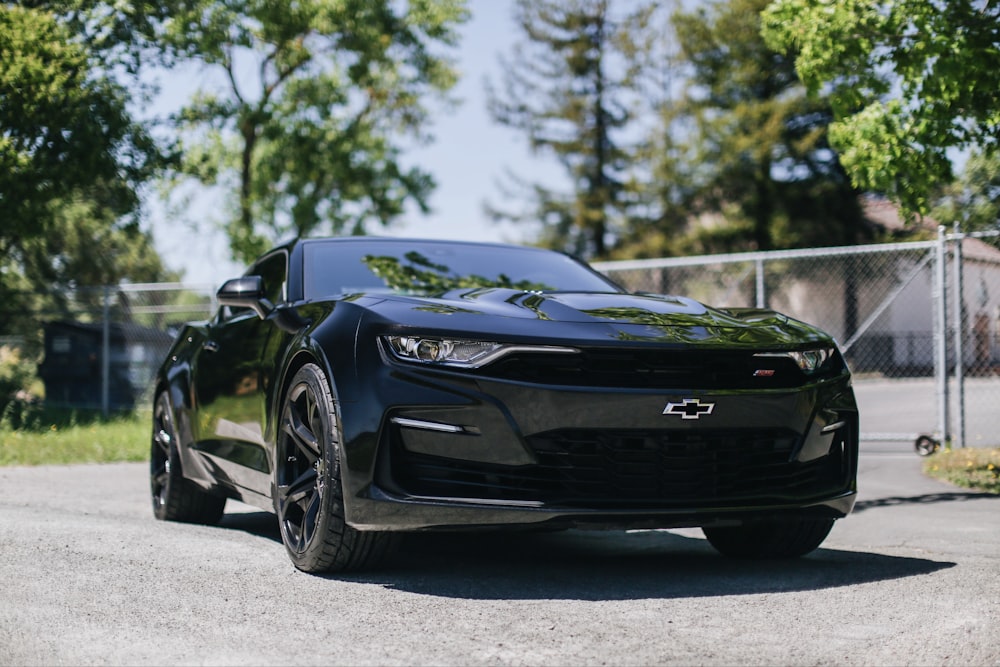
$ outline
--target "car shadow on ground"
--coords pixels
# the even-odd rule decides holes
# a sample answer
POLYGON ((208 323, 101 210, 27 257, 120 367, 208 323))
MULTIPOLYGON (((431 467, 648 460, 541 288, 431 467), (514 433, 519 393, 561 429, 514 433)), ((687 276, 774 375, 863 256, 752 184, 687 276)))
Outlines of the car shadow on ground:
MULTIPOLYGON (((696 530, 681 530, 521 532, 512 531, 427 533, 405 534, 393 556, 373 572, 320 574, 319 578, 373 584, 392 589, 447 598, 507 600, 568 599, 593 601, 656 598, 689 598, 821 590, 927 574, 955 566, 953 562, 821 548, 801 559, 770 561, 743 561, 721 557, 696 530)), ((218 526, 262 537, 280 546, 281 541, 275 516, 267 512, 227 513, 218 526)))
POLYGON ((217 525, 222 528, 241 531, 259 537, 268 539, 281 544, 281 537, 276 515, 265 511, 225 513, 217 525))
POLYGON ((924 494, 913 496, 897 496, 858 501, 855 505, 853 513, 857 513, 869 509, 912 504, 931 504, 951 502, 961 502, 973 500, 990 499, 1000 502, 1000 494, 968 491, 955 491, 924 494))
POLYGON ((722 557, 705 540, 661 530, 642 531, 570 531, 547 534, 504 533, 407 535, 399 551, 380 573, 334 578, 368 582, 421 594, 468 599, 551 599, 610 600, 704 597, 819 590, 926 574, 951 567, 955 563, 821 548, 804 558, 780 561, 742 561, 722 557))

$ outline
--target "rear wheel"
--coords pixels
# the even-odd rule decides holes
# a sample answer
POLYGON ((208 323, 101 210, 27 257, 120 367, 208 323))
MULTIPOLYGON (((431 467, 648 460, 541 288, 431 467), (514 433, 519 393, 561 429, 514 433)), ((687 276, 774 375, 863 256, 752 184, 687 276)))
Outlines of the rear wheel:
POLYGON ((154 406, 150 461, 150 475, 151 493, 154 515, 157 519, 195 523, 216 524, 224 511, 226 499, 206 492, 189 480, 183 477, 179 458, 177 433, 167 395, 163 392, 157 396, 154 406))
POLYGON ((300 570, 312 572, 357 570, 373 566, 384 559, 397 537, 388 533, 355 530, 345 522, 341 474, 341 433, 335 399, 323 371, 315 364, 307 364, 295 374, 285 398, 276 448, 274 501, 282 538, 293 564, 300 570))
POLYGON ((751 522, 740 526, 730 527, 704 527, 703 531, 709 542, 723 555, 736 558, 751 559, 776 559, 800 557, 818 548, 828 535, 834 524, 834 519, 799 519, 795 520, 751 522))

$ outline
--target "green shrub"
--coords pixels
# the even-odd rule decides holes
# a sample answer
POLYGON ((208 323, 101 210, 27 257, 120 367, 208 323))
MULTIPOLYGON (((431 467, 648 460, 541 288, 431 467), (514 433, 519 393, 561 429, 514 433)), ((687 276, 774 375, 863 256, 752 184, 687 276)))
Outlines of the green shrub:
POLYGON ((922 469, 928 475, 965 488, 1000 494, 1000 448, 963 448, 959 449, 942 449, 926 459, 922 469))
POLYGON ((3 344, 0 348, 0 416, 6 415, 11 404, 28 402, 32 400, 32 395, 39 383, 37 376, 37 361, 27 357, 16 347, 3 344))

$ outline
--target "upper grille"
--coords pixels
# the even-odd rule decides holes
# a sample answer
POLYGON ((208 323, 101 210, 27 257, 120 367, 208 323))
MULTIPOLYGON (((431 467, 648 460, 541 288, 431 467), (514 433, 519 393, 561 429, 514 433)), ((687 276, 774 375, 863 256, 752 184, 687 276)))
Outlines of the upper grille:
POLYGON ((537 384, 581 386, 702 390, 719 389, 782 389, 798 387, 816 379, 806 377, 794 362, 786 358, 754 357, 754 351, 679 349, 607 349, 587 348, 576 354, 548 355, 544 354, 512 355, 480 371, 493 377, 537 384))
POLYGON ((414 495, 540 502, 564 506, 611 508, 688 506, 709 507, 735 503, 777 503, 821 497, 842 489, 847 480, 842 446, 835 446, 831 455, 804 464, 791 459, 800 439, 794 432, 779 430, 751 431, 652 431, 630 430, 616 431, 565 429, 530 437, 527 442, 539 460, 539 465, 504 466, 418 455, 397 446, 393 453, 393 478, 406 492, 414 495))

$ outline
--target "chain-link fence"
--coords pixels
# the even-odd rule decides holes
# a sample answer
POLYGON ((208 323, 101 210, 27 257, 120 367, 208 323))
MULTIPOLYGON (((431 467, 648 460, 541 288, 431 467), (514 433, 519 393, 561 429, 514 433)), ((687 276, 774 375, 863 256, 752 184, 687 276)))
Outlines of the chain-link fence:
POLYGON ((1000 398, 1000 251, 982 239, 998 233, 946 234, 941 230, 937 240, 923 242, 600 263, 594 266, 630 290, 685 295, 715 306, 770 308, 818 326, 835 335, 854 373, 864 440, 915 441, 921 436, 963 444, 996 444, 1000 439, 1000 415, 992 408, 1000 398))
POLYGON ((30 295, 26 312, 18 312, 17 334, 0 339, 0 360, 10 367, 21 366, 20 378, 30 377, 27 370, 33 370, 35 377, 18 397, 29 402, 42 394, 47 407, 108 412, 127 410, 148 404, 151 381, 183 322, 208 318, 216 306, 212 287, 166 284, 124 284, 112 287, 55 291, 30 295))

